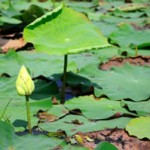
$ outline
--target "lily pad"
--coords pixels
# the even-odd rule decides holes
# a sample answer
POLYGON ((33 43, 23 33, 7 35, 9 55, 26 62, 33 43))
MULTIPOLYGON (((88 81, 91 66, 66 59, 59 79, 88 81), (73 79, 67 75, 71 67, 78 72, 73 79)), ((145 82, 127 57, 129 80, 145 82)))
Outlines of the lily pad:
POLYGON ((65 6, 61 5, 52 11, 48 13, 37 19, 29 25, 24 29, 24 37, 26 41, 31 42, 34 44, 36 50, 39 51, 45 52, 49 54, 53 54, 62 55, 72 53, 76 53, 87 50, 91 50, 93 48, 100 48, 109 46, 105 37, 103 37, 99 30, 82 14, 73 10, 74 9, 68 8, 65 6))
POLYGON ((128 99, 128 98, 133 100, 135 101, 139 101, 147 99, 150 95, 149 91, 150 85, 150 78, 149 73, 150 75, 150 69, 149 67, 141 66, 135 66, 128 64, 126 64, 120 67, 115 67, 108 71, 98 71, 98 67, 93 67, 93 68, 88 66, 81 70, 80 69, 80 74, 87 77, 93 82, 95 83, 95 87, 100 89, 100 93, 98 94, 97 92, 97 96, 102 96, 100 95, 104 94, 113 100, 128 99))
POLYGON ((94 150, 118 150, 115 146, 109 143, 104 141, 105 142, 102 142, 99 144, 98 145, 94 150))
MULTIPOLYGON (((42 75, 47 76, 49 76, 55 73, 62 73, 63 63, 63 58, 60 56, 53 55, 51 56, 46 55, 48 54, 40 53, 31 53, 26 51, 26 52, 23 51, 21 52, 10 51, 6 54, 1 54, 0 57, 0 75, 4 73, 9 74, 7 75, 13 76, 17 75, 21 66, 24 65, 30 70, 32 76, 35 77, 42 75)), ((76 72, 77 70, 77 66, 75 61, 73 60, 72 60, 68 62, 68 69, 66 70, 76 72)), ((84 65, 83 62, 82 64, 84 65)))
POLYGON ((137 136, 139 139, 146 138, 150 139, 150 133, 149 135, 150 131, 149 133, 150 129, 150 125, 149 127, 150 123, 150 117, 140 117, 138 118, 133 119, 126 125, 126 129, 129 133, 131 135, 137 136))
POLYGON ((129 98, 135 101, 139 101, 147 99, 150 95, 149 91, 150 85, 150 79, 149 72, 150 74, 150 69, 149 67, 135 66, 127 64, 123 65, 125 66, 119 67, 118 68, 116 67, 114 68, 109 71, 101 71, 100 73, 98 82, 99 84, 102 88, 105 95, 106 95, 113 100, 117 100, 122 99, 129 98))
POLYGON ((116 44, 123 47, 128 47, 132 45, 135 45, 139 47, 140 48, 142 48, 150 46, 150 39, 149 41, 150 34, 150 30, 139 31, 134 29, 131 25, 127 24, 124 24, 120 26, 119 29, 111 33, 109 36, 110 39, 112 44, 116 44))
POLYGON ((90 132, 102 130, 108 128, 112 129, 117 127, 118 128, 124 128, 127 123, 131 120, 131 118, 125 117, 118 118, 110 120, 94 121, 90 121, 86 118, 82 116, 78 115, 69 115, 61 119, 54 122, 46 123, 42 123, 38 126, 44 130, 51 132, 55 132, 59 129, 64 130, 66 132, 67 136, 71 136, 76 133, 79 132, 84 132, 82 133, 89 132, 90 132), (79 123, 74 123, 77 122, 79 123))
POLYGON ((69 109, 69 110, 80 109, 83 115, 89 119, 94 119, 92 120, 99 119, 105 119, 111 117, 116 114, 119 113, 120 115, 123 114, 131 114, 126 109, 122 108, 119 101, 113 101, 106 99, 96 100, 91 96, 84 96, 82 97, 74 98, 70 100, 65 103, 65 107, 69 109))
POLYGON ((29 134, 24 136, 18 137, 15 133, 13 127, 8 123, 0 121, 0 131, 1 135, 0 142, 0 148, 1 150, 12 149, 18 150, 20 149, 24 150, 28 149, 39 150, 43 149, 46 150, 52 149, 59 148, 66 150, 71 149, 86 150, 86 148, 73 146, 66 143, 62 140, 54 138, 48 138, 47 136, 43 135, 33 135, 29 134))
POLYGON ((140 116, 149 116, 150 114, 150 100, 146 101, 138 102, 125 101, 121 102, 122 106, 126 107, 131 111, 136 111, 136 113, 140 116))

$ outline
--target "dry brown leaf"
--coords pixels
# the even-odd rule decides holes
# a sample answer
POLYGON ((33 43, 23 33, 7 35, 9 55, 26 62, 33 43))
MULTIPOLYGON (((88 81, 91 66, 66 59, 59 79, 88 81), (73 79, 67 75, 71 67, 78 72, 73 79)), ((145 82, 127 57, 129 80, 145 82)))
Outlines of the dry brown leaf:
POLYGON ((15 40, 10 39, 6 44, 1 47, 2 51, 2 52, 6 52, 10 49, 14 49, 15 50, 19 49, 23 47, 27 44, 24 40, 23 38, 18 38, 20 39, 13 39, 15 40))

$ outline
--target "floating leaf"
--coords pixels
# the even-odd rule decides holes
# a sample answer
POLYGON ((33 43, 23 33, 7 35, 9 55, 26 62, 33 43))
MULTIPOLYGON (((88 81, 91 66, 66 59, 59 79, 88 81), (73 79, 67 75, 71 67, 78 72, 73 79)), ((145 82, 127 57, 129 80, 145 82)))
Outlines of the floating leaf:
POLYGON ((138 118, 133 119, 126 125, 126 129, 129 133, 131 135, 137 136, 139 139, 146 138, 150 139, 150 117, 140 117, 138 118))
POLYGON ((123 65, 125 66, 120 67, 116 67, 112 69, 109 71, 101 71, 100 73, 98 82, 99 84, 102 88, 105 95, 106 95, 113 100, 117 100, 122 99, 129 98, 135 101, 139 101, 147 99, 150 95, 149 91, 150 85, 150 78, 149 73, 150 75, 150 69, 149 67, 135 66, 127 64, 123 65))
POLYGON ((87 50, 91 50, 93 48, 100 48, 109 46, 105 37, 103 37, 99 30, 82 14, 73 10, 74 9, 68 8, 65 6, 61 5, 52 11, 35 20, 34 22, 27 26, 24 30, 24 37, 26 41, 31 42, 34 44, 36 50, 39 51, 45 52, 49 54, 55 54, 62 55, 72 53, 76 53, 87 50))
POLYGON ((130 114, 126 109, 122 108, 119 101, 113 101, 106 99, 96 100, 91 96, 84 96, 82 97, 74 98, 70 100, 65 103, 65 107, 69 109, 69 110, 80 109, 83 115, 89 119, 105 119, 111 117, 117 113, 121 115, 122 114, 130 114))
POLYGON ((150 30, 145 30, 141 31, 135 30, 132 26, 127 24, 124 24, 120 26, 119 29, 111 33, 109 36, 110 39, 112 44, 116 44, 123 47, 127 47, 133 45, 135 45, 139 47, 140 48, 142 48, 150 46, 150 39, 149 41, 150 34, 150 30))
POLYGON ((16 135, 14 131, 12 126, 8 123, 0 121, 0 131, 1 135, 0 142, 0 150, 21 150, 19 149, 24 150, 30 149, 35 150, 42 150, 40 149, 48 150, 57 148, 61 148, 65 150, 72 149, 86 150, 86 148, 78 147, 73 146, 66 143, 62 140, 57 139, 55 138, 51 138, 44 135, 36 135, 27 134, 29 135, 20 136, 20 137, 16 135))
POLYGON ((149 116, 150 114, 150 100, 146 101, 138 102, 124 101, 122 102, 122 106, 126 107, 131 111, 136 111, 136 113, 140 116, 149 116))
POLYGON ((93 150, 118 150, 114 145, 104 141, 105 142, 100 142, 96 148, 93 150))
POLYGON ((149 91, 150 87, 150 78, 149 73, 150 75, 150 69, 149 67, 141 66, 136 66, 128 64, 126 64, 120 67, 115 67, 110 70, 106 71, 100 71, 96 66, 94 67, 93 68, 88 66, 82 69, 80 72, 81 75, 84 76, 88 77, 91 81, 95 83, 95 87, 100 89, 100 92, 98 96, 98 91, 96 91, 98 97, 102 95, 102 92, 111 99, 113 100, 117 100, 129 98, 135 101, 139 101, 147 99, 150 95, 149 91))
MULTIPOLYGON (((113 129, 117 127, 118 128, 124 128, 127 123, 132 119, 127 117, 122 117, 115 119, 108 120, 96 121, 91 121, 84 117, 79 115, 67 115, 67 116, 57 121, 48 123, 39 124, 39 127, 47 131, 54 132, 55 132, 59 129, 64 130, 68 136, 72 136, 74 134, 78 132, 89 132, 101 130, 108 128, 113 129), (72 121, 74 120, 78 120, 83 124, 77 125, 79 124, 73 124, 72 121)), ((94 108, 93 109, 94 111, 94 108)))
POLYGON ((22 66, 18 75, 16 82, 16 88, 19 95, 23 95, 23 96, 27 95, 31 95, 32 91, 33 93, 34 88, 34 84, 31 78, 31 77, 25 67, 26 66, 22 66))
POLYGON ((123 6, 121 6, 111 9, 111 11, 114 11, 116 9, 127 12, 139 10, 149 7, 149 5, 145 4, 131 3, 132 4, 127 4, 123 6))

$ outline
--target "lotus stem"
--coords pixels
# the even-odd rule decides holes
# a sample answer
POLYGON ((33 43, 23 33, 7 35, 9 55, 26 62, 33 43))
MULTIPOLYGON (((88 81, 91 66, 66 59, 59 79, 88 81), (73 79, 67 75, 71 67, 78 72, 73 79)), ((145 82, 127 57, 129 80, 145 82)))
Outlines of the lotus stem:
POLYGON ((68 57, 67 53, 65 56, 64 54, 64 65, 63 78, 63 82, 61 94, 61 99, 60 103, 63 104, 65 103, 65 95, 66 83, 67 69, 68 57))
POLYGON ((27 118, 28 124, 28 128, 30 135, 32 132, 31 123, 30 110, 29 96, 30 95, 27 95, 25 96, 26 100, 26 104, 27 118))
POLYGON ((55 0, 52 0, 53 8, 55 8, 56 7, 55 0))
POLYGON ((9 7, 11 7, 11 0, 8 0, 9 7))

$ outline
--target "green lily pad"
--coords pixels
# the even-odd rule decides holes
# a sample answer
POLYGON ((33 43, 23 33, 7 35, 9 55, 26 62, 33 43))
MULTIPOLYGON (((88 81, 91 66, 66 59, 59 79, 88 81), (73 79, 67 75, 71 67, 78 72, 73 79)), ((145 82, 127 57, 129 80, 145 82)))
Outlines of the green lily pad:
POLYGON ((109 46, 109 45, 106 38, 102 36, 102 35, 94 25, 82 14, 73 10, 73 9, 65 7, 66 6, 61 5, 52 11, 35 20, 34 22, 27 26, 24 30, 24 36, 25 40, 34 44, 36 50, 39 51, 45 52, 49 54, 53 54, 62 55, 72 53, 76 53, 81 52, 86 50, 90 50, 93 48, 100 48, 109 46))
POLYGON ((110 70, 106 71, 100 71, 97 66, 89 66, 89 65, 84 68, 80 70, 79 74, 88 78, 95 84, 95 88, 101 89, 100 90, 98 95, 98 91, 96 91, 97 95, 97 96, 101 96, 103 94, 109 97, 110 99, 114 100, 127 99, 127 98, 131 99, 135 101, 139 101, 147 99, 150 95, 149 91, 150 85, 150 78, 149 73, 150 75, 150 68, 148 67, 140 66, 136 66, 128 64, 126 64, 120 67, 115 67, 110 70))
POLYGON ((9 24, 21 24, 23 22, 17 19, 13 18, 12 18, 5 16, 1 16, 0 18, 0 22, 6 23, 9 24))
POLYGON ((147 99, 150 95, 149 91, 150 85, 150 78, 149 74, 150 72, 150 68, 148 67, 135 66, 127 64, 123 65, 125 66, 120 67, 116 67, 112 69, 109 71, 101 71, 99 77, 98 82, 101 87, 102 87, 103 91, 103 93, 113 100, 117 100, 122 99, 129 98, 135 101, 139 101, 147 99))
POLYGON ((140 17, 144 15, 144 12, 127 12, 129 13, 116 9, 112 14, 119 17, 128 18, 136 18, 140 17))
POLYGON ((119 101, 114 101, 106 99, 96 100, 91 96, 84 96, 82 97, 74 98, 70 100, 65 103, 65 107, 69 109, 69 110, 80 109, 83 115, 89 119, 105 119, 110 117, 116 114, 116 113, 123 114, 130 114, 126 109, 122 108, 119 101))
POLYGON ((108 128, 112 129, 117 127, 118 128, 124 128, 127 123, 131 120, 131 118, 125 117, 118 118, 110 120, 94 121, 90 121, 86 118, 82 116, 78 115, 69 115, 61 119, 54 122, 46 123, 42 123, 38 126, 44 130, 51 132, 55 132, 59 129, 64 130, 66 132, 67 136, 71 136, 76 133, 79 132, 84 132, 82 133, 97 131, 102 130, 108 128), (75 121, 80 123, 78 124, 72 122, 76 122, 75 121))
POLYGON ((126 125, 126 129, 129 133, 131 135, 137 136, 139 139, 146 138, 150 139, 150 133, 149 135, 150 131, 149 133, 150 129, 150 125, 149 127, 150 123, 150 117, 140 117, 138 118, 133 119, 126 125))
MULTIPOLYGON (((24 65, 30 70, 32 76, 35 77, 42 75, 47 76, 49 76, 55 73, 62 73, 63 69, 63 58, 60 56, 53 55, 51 56, 46 55, 48 54, 40 53, 31 53, 26 51, 22 52, 9 51, 7 54, 1 54, 0 57, 0 75, 4 73, 9 74, 7 75, 13 76, 17 75, 21 66, 24 65)), ((68 71, 77 72, 77 66, 75 61, 73 60, 68 62, 68 71)), ((83 62, 82 64, 84 65, 83 62)))
POLYGON ((148 7, 150 7, 146 4, 144 4, 140 3, 142 4, 138 3, 132 3, 130 4, 126 4, 122 6, 121 6, 111 9, 112 11, 116 9, 127 12, 129 12, 132 11, 130 12, 135 11, 147 8, 148 7))
POLYGON ((116 44, 123 47, 128 47, 132 45, 135 45, 139 47, 140 48, 142 48, 150 46, 150 39, 149 41, 150 34, 150 30, 146 30, 140 31, 134 29, 131 25, 127 24, 122 24, 124 25, 121 25, 119 29, 111 33, 109 36, 110 39, 112 44, 116 44))
POLYGON ((72 149, 82 150, 86 150, 86 148, 78 147, 70 145, 66 143, 62 140, 54 138, 50 138, 44 135, 34 135, 30 134, 26 135, 20 137, 16 135, 12 126, 8 123, 0 121, 0 131, 1 135, 0 142, 0 149, 3 150, 10 149, 21 150, 19 149, 24 150, 30 149, 37 150, 42 150, 40 149, 48 150, 58 148, 58 147, 65 150, 72 149))
POLYGON ((138 102, 124 101, 120 104, 123 106, 128 107, 129 110, 132 111, 136 111, 136 113, 140 116, 149 116, 150 114, 150 100, 146 101, 138 102))
POLYGON ((104 141, 105 142, 100 142, 96 148, 93 150, 118 150, 114 145, 104 141))

